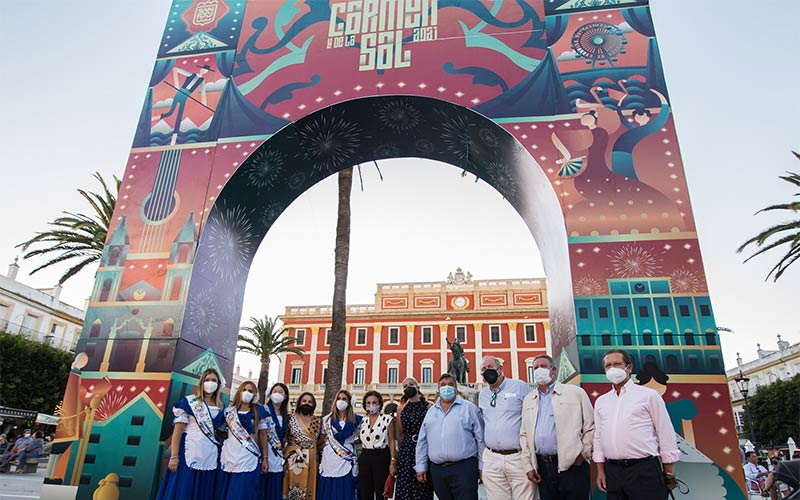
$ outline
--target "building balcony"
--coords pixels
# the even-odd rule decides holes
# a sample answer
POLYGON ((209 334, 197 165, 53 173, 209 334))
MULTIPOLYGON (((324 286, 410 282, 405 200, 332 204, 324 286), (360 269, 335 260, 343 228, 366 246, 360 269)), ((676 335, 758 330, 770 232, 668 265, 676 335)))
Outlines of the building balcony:
POLYGON ((403 389, 401 384, 383 384, 379 383, 374 385, 375 389, 379 392, 401 392, 403 389))

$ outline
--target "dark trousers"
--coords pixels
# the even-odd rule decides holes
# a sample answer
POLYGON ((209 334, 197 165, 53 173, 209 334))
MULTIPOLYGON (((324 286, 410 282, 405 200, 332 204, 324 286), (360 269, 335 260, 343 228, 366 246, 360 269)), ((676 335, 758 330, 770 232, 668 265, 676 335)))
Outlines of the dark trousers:
POLYGON ((362 452, 358 459, 359 471, 359 482, 360 500, 384 500, 383 494, 385 482, 389 473, 389 469, 391 457, 389 448, 377 449, 370 449, 362 448, 362 452))
POLYGON ((473 457, 457 462, 438 465, 430 462, 430 470, 432 483, 434 491, 439 500, 478 500, 478 462, 477 457, 473 457))
POLYGON ((608 500, 667 500, 668 492, 665 484, 662 467, 657 457, 650 458, 628 465, 611 464, 607 461, 604 465, 608 500))
POLYGON ((538 461, 538 471, 541 477, 541 481, 538 485, 540 500, 587 500, 590 495, 590 468, 588 463, 584 461, 581 465, 577 466, 573 465, 568 469, 562 472, 558 473, 558 464, 554 462, 538 461))

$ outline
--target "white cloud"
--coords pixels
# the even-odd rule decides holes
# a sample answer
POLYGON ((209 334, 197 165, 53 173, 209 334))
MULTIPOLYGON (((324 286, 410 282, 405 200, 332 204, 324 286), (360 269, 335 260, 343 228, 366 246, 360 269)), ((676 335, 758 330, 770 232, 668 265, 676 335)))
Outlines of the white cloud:
POLYGON ((156 102, 154 106, 153 107, 154 111, 156 109, 167 109, 171 107, 173 100, 173 98, 167 98, 167 99, 160 101, 156 102))
POLYGON ((622 23, 616 26, 624 33, 630 33, 634 31, 630 24, 626 22, 622 22, 622 23))
POLYGON ((573 51, 564 51, 557 57, 557 61, 567 61, 574 60, 578 59, 577 54, 573 51))
POLYGON ((214 82, 208 83, 207 82, 206 86, 206 92, 222 91, 224 87, 227 82, 227 78, 222 78, 214 82))

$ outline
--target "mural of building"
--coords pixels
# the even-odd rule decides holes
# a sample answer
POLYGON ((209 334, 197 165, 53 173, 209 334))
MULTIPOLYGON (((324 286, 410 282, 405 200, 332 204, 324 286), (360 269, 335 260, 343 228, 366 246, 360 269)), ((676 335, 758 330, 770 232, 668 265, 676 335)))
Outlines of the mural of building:
MULTIPOLYGON (((122 423, 135 416, 127 403, 139 396, 160 415, 191 386, 203 367, 214 366, 231 380, 247 275, 259 244, 287 206, 321 180, 351 166, 389 158, 423 158, 453 165, 496 189, 520 215, 536 241, 547 277, 548 350, 561 362, 560 379, 582 384, 593 397, 608 389, 598 370, 602 349, 613 345, 635 349, 643 379, 659 385, 687 450, 680 475, 696 498, 744 499, 744 484, 730 403, 676 129, 650 9, 646 0, 580 0, 339 2, 335 1, 173 0, 145 95, 103 256, 76 351, 87 356, 68 391, 76 419, 106 399, 122 423), (95 395, 84 402, 81 390, 95 395)), ((397 323, 376 323, 367 311, 350 311, 350 353, 363 328, 368 342, 397 336, 409 346, 430 325, 433 337, 458 326, 432 313, 418 317, 409 290, 380 289, 376 312, 389 309, 383 299, 407 308, 397 323)), ((356 384, 356 368, 363 368, 364 385, 380 382, 392 359, 398 374, 442 366, 441 351, 374 360, 372 351, 348 358, 347 383, 356 384)), ((83 479, 89 445, 76 426, 60 422, 59 440, 71 443, 58 465, 65 478, 83 479)), ((152 456, 137 462, 137 476, 120 489, 122 499, 150 497, 162 462, 152 456)), ((475 315, 462 325, 468 341, 480 322, 481 353, 489 349, 492 323, 502 330, 515 320, 475 315)), ((87 500, 104 472, 125 473, 114 461, 95 464, 78 497, 87 500)), ((324 314, 308 314, 307 341, 324 342, 324 314)), ((296 384, 320 384, 321 360, 300 369, 296 384)), ((156 444, 168 435, 169 419, 158 429, 148 426, 140 438, 156 444)), ((105 427, 98 425, 99 446, 110 446, 105 427)), ((439 308, 464 307, 441 294, 439 308)), ((510 362, 521 376, 525 359, 511 357, 510 362)))
POLYGON ((35 289, 17 281, 19 266, 16 261, 9 266, 7 276, 0 276, 0 332, 21 334, 32 340, 47 343, 56 348, 73 352, 83 325, 84 311, 78 308, 62 302, 59 299, 62 288, 59 284, 50 289, 35 289))
POLYGON ((726 373, 735 419, 737 433, 744 436, 748 435, 747 423, 744 405, 744 399, 734 379, 742 375, 749 378, 748 397, 755 395, 761 387, 770 385, 779 380, 787 380, 800 374, 800 342, 792 344, 784 340, 778 335, 777 349, 773 350, 762 349, 761 345, 757 343, 757 358, 751 361, 744 362, 741 356, 737 352, 737 365, 728 369, 726 373))
MULTIPOLYGON (((459 268, 446 281, 378 284, 374 304, 347 306, 347 338, 343 386, 360 398, 367 390, 379 390, 387 400, 398 400, 402 393, 401 381, 411 375, 421 383, 423 392, 434 395, 439 374, 447 371, 451 356, 448 341, 460 340, 469 364, 468 383, 481 387, 483 383, 479 369, 480 361, 486 354, 503 359, 506 376, 532 382, 533 360, 537 355, 547 353, 549 326, 545 280, 536 278, 476 280, 459 268)), ((298 340, 297 345, 307 353, 301 358, 294 354, 282 355, 278 379, 286 382, 295 397, 304 391, 312 392, 319 398, 323 397, 328 350, 327 336, 330 329, 331 311, 330 306, 289 306, 280 318, 298 340)))

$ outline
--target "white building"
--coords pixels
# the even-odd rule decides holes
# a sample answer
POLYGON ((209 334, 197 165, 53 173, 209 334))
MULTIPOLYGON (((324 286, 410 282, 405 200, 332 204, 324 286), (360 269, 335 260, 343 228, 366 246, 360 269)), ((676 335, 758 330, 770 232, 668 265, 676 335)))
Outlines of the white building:
POLYGON ((47 342, 54 347, 73 352, 83 325, 84 311, 80 309, 61 302, 59 298, 62 288, 58 285, 50 289, 35 289, 16 280, 19 267, 16 260, 9 267, 7 276, 0 276, 0 332, 25 335, 29 339, 42 342, 47 342))
POLYGON ((791 345, 778 335, 777 350, 765 350, 757 343, 757 359, 744 363, 741 357, 737 352, 737 366, 727 370, 726 375, 731 397, 732 405, 738 433, 748 435, 747 423, 744 405, 744 399, 734 379, 742 375, 749 378, 748 399, 758 392, 759 387, 767 386, 779 380, 786 380, 800 374, 800 342, 791 345))

